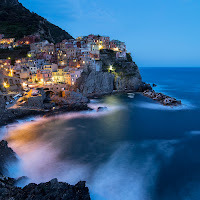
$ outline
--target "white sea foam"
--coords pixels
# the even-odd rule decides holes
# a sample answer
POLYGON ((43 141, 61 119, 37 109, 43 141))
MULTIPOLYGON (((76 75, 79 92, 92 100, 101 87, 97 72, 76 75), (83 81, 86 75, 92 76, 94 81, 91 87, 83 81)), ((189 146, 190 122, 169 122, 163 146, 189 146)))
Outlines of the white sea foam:
POLYGON ((182 103, 182 105, 178 106, 165 106, 159 103, 155 102, 156 103, 152 102, 153 103, 147 102, 139 102, 135 105, 138 107, 149 109, 156 110, 166 110, 170 111, 185 110, 190 110, 195 109, 195 106, 191 104, 190 103, 183 100, 182 103))
POLYGON ((199 131, 197 130, 193 130, 195 131, 191 131, 186 134, 193 135, 200 135, 200 129, 199 131))
POLYGON ((178 141, 166 141, 146 141, 133 144, 125 144, 120 147, 112 156, 109 161, 104 164, 98 168, 94 175, 90 184, 93 192, 92 197, 93 200, 103 200, 101 199, 111 200, 115 199, 116 200, 146 200, 153 199, 153 193, 155 185, 155 180, 159 171, 160 167, 160 163, 156 158, 157 153, 163 156, 167 163, 167 159, 171 157, 174 151, 173 145, 178 141), (150 149, 153 147, 157 147, 157 150, 152 153, 150 149))
POLYGON ((128 98, 132 98, 132 100, 135 96, 135 94, 133 93, 128 93, 127 96, 128 94, 128 98))
MULTIPOLYGON (((97 167, 97 169, 93 170, 92 163, 82 164, 78 161, 69 160, 69 159, 63 161, 58 158, 61 150, 59 146, 55 146, 57 135, 54 139, 46 141, 45 142, 37 139, 32 142, 21 143, 17 140, 11 140, 9 143, 12 148, 20 155, 22 169, 25 175, 30 178, 29 182, 34 182, 36 183, 45 182, 57 177, 59 181, 63 181, 74 184, 81 180, 86 180, 91 192, 92 200, 119 200, 123 199, 128 200, 149 200, 153 195, 155 180, 159 171, 160 164, 156 158, 157 154, 161 155, 162 154, 166 161, 173 153, 173 146, 176 141, 149 141, 130 143, 122 143, 108 160, 97 167), (154 152, 150 151, 155 148, 154 152)), ((10 137, 14 136, 17 132, 11 132, 10 137)), ((46 133, 46 138, 51 133, 46 133)), ((27 134, 31 134, 28 131, 27 134)))

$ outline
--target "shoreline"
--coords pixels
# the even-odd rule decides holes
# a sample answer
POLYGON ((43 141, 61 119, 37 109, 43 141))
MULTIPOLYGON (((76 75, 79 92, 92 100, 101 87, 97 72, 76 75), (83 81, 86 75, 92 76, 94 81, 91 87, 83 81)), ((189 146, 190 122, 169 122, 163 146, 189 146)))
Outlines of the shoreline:
MULTIPOLYGON (((88 103, 74 103, 74 104, 63 106, 58 107, 54 109, 44 110, 46 109, 38 109, 26 107, 22 107, 5 110, 3 115, 1 116, 0 123, 0 127, 2 127, 8 125, 12 123, 17 122, 17 120, 24 119, 24 118, 37 116, 44 117, 48 117, 65 113, 72 112, 86 111, 90 111, 92 110, 88 105, 88 103)), ((169 96, 165 95, 162 93, 158 93, 151 89, 148 89, 144 91, 143 92, 139 91, 128 90, 119 92, 120 91, 113 91, 112 93, 98 94, 96 94, 90 95, 86 98, 91 99, 99 98, 111 95, 122 94, 135 93, 151 99, 155 101, 164 106, 169 106, 173 107, 174 106, 178 106, 182 105, 181 101, 176 100, 176 99, 169 96)))
POLYGON ((93 109, 89 108, 87 104, 80 104, 78 105, 74 105, 64 106, 59 108, 48 110, 42 109, 24 108, 17 108, 13 109, 5 110, 6 116, 1 117, 0 126, 1 127, 8 125, 12 123, 17 122, 17 120, 24 119, 28 117, 33 117, 37 116, 44 117, 48 117, 65 113, 71 112, 88 111, 93 109))

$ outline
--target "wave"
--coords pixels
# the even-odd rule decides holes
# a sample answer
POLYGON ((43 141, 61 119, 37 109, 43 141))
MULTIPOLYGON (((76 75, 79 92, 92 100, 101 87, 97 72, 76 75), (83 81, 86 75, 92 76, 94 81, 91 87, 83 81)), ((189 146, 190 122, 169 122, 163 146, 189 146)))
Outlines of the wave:
POLYGON ((200 135, 200 129, 199 131, 197 130, 193 130, 195 131, 191 131, 186 134, 189 135, 195 135, 193 136, 197 135, 200 135))

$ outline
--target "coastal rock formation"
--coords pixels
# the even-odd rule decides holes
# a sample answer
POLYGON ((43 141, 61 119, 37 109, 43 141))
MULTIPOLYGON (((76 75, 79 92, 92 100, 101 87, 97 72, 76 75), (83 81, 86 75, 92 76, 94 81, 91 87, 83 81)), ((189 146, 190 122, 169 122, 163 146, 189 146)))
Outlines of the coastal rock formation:
POLYGON ((102 66, 102 70, 98 72, 97 72, 93 70, 86 70, 82 73, 81 77, 77 80, 76 87, 79 88, 83 95, 90 97, 91 96, 100 96, 106 94, 111 94, 114 90, 118 92, 122 92, 131 91, 135 92, 139 90, 139 88, 143 88, 144 82, 143 84, 142 79, 137 65, 133 62, 131 57, 130 56, 130 55, 123 59, 117 59, 116 56, 116 52, 115 52, 111 50, 102 50, 100 56, 100 58, 102 66))
POLYGON ((146 96, 156 101, 157 101, 162 104, 166 106, 176 106, 181 105, 181 101, 179 101, 172 97, 170 97, 161 93, 157 93, 153 90, 147 90, 143 92, 144 96, 146 96))
POLYGON ((15 179, 4 176, 2 172, 6 170, 1 166, 5 166, 6 162, 12 161, 17 159, 15 154, 12 149, 8 147, 8 145, 6 141, 1 141, 0 144, 0 200, 35 200, 40 200, 44 199, 45 200, 49 199, 56 200, 54 199, 65 200, 90 200, 89 190, 86 186, 84 181, 80 181, 75 185, 71 185, 66 183, 60 182, 59 183, 57 179, 54 179, 48 182, 44 183, 36 184, 32 183, 24 187, 25 188, 16 187, 15 184, 22 179, 26 177, 22 177, 18 179, 15 179))
POLYGON ((129 90, 133 91, 137 91, 140 86, 141 88, 142 83, 142 79, 137 65, 132 61, 132 57, 128 54, 127 53, 125 58, 117 58, 116 56, 116 52, 109 50, 101 50, 100 57, 100 58, 102 62, 102 70, 104 71, 108 71, 113 74, 114 74, 115 78, 114 83, 114 89, 118 91, 119 92, 123 92, 129 90))
POLYGON ((80 77, 77 82, 77 86, 80 90, 84 96, 102 95, 106 94, 110 94, 113 92, 114 86, 114 75, 110 73, 106 72, 100 72, 92 71, 88 73, 84 73, 81 75, 81 79, 80 77))
POLYGON ((1 142, 0 140, 0 174, 6 173, 7 172, 6 165, 9 162, 13 162, 17 161, 16 155, 14 151, 10 148, 8 147, 8 143, 6 141, 2 140, 1 142))
POLYGON ((66 183, 60 182, 59 183, 57 179, 54 179, 50 181, 45 183, 37 184, 32 183, 22 188, 14 186, 15 180, 4 176, 0 176, 0 199, 3 200, 13 199, 14 200, 42 200, 42 199, 46 200, 50 199, 55 200, 57 199, 62 200, 90 200, 89 189, 85 186, 85 182, 81 181, 75 185, 70 185, 66 183))

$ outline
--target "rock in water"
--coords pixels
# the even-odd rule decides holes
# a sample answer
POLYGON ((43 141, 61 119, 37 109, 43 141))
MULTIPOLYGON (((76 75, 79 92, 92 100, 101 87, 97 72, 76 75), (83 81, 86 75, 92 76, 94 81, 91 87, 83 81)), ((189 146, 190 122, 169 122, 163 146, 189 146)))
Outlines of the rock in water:
POLYGON ((153 83, 152 87, 153 85, 153 87, 157 87, 157 85, 153 83))
POLYGON ((97 112, 104 111, 108 109, 107 107, 98 107, 97 110, 97 112))

